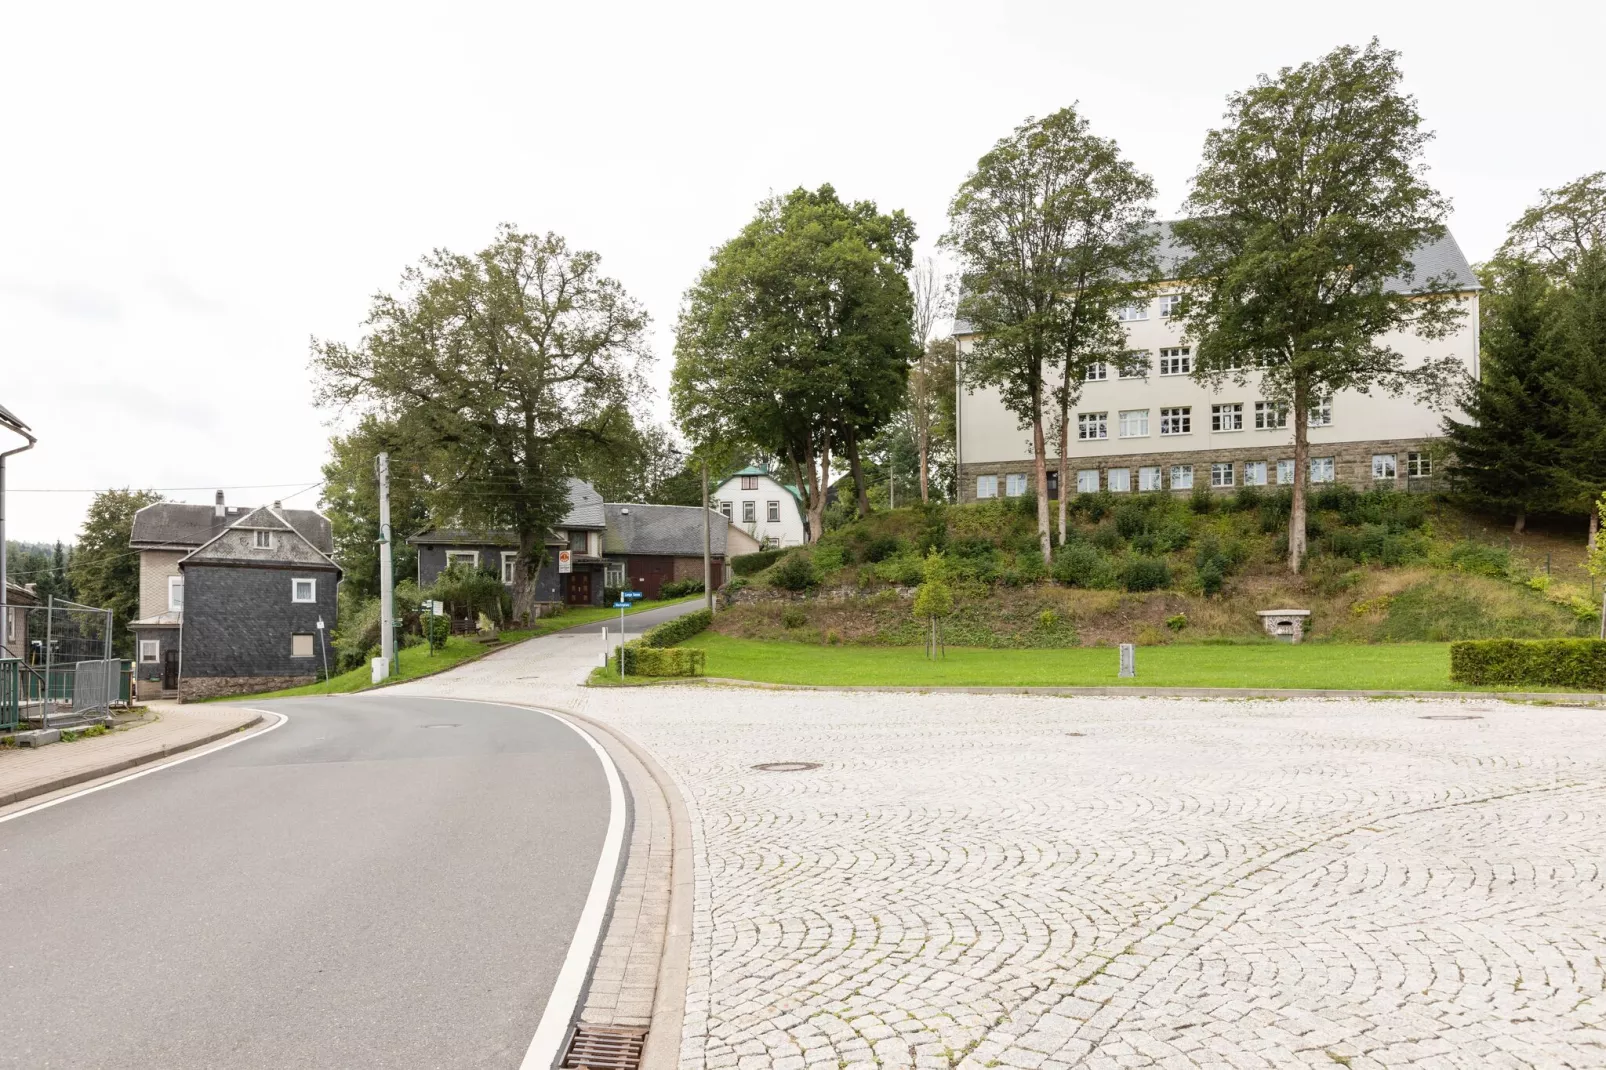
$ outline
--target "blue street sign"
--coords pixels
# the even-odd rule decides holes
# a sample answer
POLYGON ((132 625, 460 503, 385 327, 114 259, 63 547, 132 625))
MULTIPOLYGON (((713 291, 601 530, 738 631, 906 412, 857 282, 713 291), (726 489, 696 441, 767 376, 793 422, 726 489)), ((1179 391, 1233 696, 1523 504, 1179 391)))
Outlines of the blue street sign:
POLYGON ((631 600, 638 600, 644 597, 643 592, 633 591, 623 591, 620 596, 622 599, 631 600))
POLYGON ((631 603, 627 601, 622 601, 614 603, 613 608, 625 609, 630 607, 631 603))

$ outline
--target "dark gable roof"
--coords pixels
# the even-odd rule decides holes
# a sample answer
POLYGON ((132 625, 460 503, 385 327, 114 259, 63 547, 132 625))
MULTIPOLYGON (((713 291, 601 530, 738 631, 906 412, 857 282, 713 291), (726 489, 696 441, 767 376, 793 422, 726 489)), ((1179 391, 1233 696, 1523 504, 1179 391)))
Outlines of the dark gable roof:
MULTIPOLYGON (((704 544, 704 512, 700 507, 609 503, 605 505, 607 525, 603 540, 603 554, 624 555, 664 555, 702 557, 704 544)), ((725 552, 725 538, 729 522, 715 511, 709 517, 711 553, 721 557, 725 552)))
MULTIPOLYGON (((588 482, 570 477, 567 481, 568 513, 554 526, 559 530, 600 530, 606 527, 602 496, 588 482)), ((516 546, 517 542, 511 532, 505 530, 477 531, 466 529, 430 529, 406 539, 409 544, 426 545, 516 546)), ((560 544, 561 540, 549 538, 544 541, 548 544, 560 544)))
MULTIPOLYGON (((227 528, 233 526, 257 510, 240 507, 226 507, 224 517, 214 516, 215 506, 163 502, 144 507, 135 514, 130 543, 134 549, 165 546, 194 548, 206 544, 227 528)), ((323 553, 333 554, 331 523, 317 511, 283 509, 278 512, 302 537, 323 553)))
MULTIPOLYGON (((1390 279, 1385 286, 1391 292, 1408 291, 1422 286, 1429 280, 1448 276, 1451 280, 1451 289, 1457 292, 1479 291, 1481 286, 1454 237, 1447 230, 1440 238, 1419 247, 1413 257, 1413 275, 1410 279, 1400 278, 1390 279)), ((1159 221, 1152 225, 1160 237, 1155 253, 1164 279, 1175 280, 1179 274, 1179 267, 1187 259, 1188 251, 1174 236, 1173 221, 1159 221)), ((970 323, 956 318, 952 333, 957 336, 975 333, 970 323)))

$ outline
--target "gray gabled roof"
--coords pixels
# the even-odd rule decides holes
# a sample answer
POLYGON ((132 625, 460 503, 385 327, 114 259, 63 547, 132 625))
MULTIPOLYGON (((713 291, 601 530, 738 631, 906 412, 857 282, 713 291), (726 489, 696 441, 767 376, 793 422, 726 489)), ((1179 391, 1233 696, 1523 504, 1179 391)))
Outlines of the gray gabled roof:
POLYGON ((579 529, 601 529, 605 527, 604 503, 602 497, 591 484, 577 478, 568 478, 569 513, 556 525, 560 528, 579 529))
MULTIPOLYGON (((1423 287, 1429 280, 1449 276, 1451 289, 1457 292, 1471 292, 1482 288, 1453 235, 1447 230, 1440 238, 1420 246, 1414 253, 1412 278, 1392 278, 1384 285, 1389 292, 1409 292, 1423 287)), ((1174 236, 1173 221, 1167 220, 1151 224, 1159 238, 1155 254, 1163 280, 1176 280, 1180 274, 1180 267, 1189 255, 1189 249, 1174 236)), ((976 333, 971 323, 955 318, 952 334, 956 336, 976 333)))
MULTIPOLYGON (((590 483, 572 477, 567 479, 567 494, 569 510, 555 526, 557 530, 602 530, 606 525, 602 497, 590 483)), ((511 531, 501 529, 485 531, 457 528, 432 528, 406 539, 409 544, 442 545, 501 545, 516 546, 518 542, 511 531)), ((549 537, 544 541, 548 544, 561 544, 561 540, 549 537)))
MULTIPOLYGON (((609 503, 605 505, 607 524, 603 539, 603 553, 613 555, 643 555, 702 556, 704 543, 704 510, 695 506, 650 505, 631 503, 609 503)), ((722 514, 709 510, 711 554, 721 556, 725 553, 726 533, 729 523, 722 514)))
MULTIPOLYGON (((134 549, 158 547, 194 548, 205 544, 255 510, 239 507, 226 507, 224 517, 217 517, 214 506, 161 501, 136 511, 129 544, 134 549)), ((333 553, 332 531, 328 519, 318 512, 310 510, 281 509, 278 515, 323 554, 333 553)))
POLYGON ((304 537, 288 520, 282 511, 265 506, 248 512, 204 544, 180 559, 179 568, 191 564, 246 564, 254 566, 329 566, 339 571, 339 567, 329 554, 304 537), (276 533, 269 548, 261 549, 246 544, 244 533, 265 530, 276 533))

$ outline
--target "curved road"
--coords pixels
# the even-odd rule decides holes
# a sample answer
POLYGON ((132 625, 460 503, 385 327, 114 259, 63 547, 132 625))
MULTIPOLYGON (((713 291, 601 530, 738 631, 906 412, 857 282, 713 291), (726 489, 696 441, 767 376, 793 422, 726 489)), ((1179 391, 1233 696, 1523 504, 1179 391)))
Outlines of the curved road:
POLYGON ((0 1067, 142 1068, 281 1067, 517 1067, 533 1036, 573 936, 596 871, 611 811, 605 771, 585 739, 556 719, 527 709, 435 699, 387 696, 266 702, 291 717, 281 728, 192 761, 0 824, 0 889, 10 917, 0 944, 0 978, 9 1009, 0 1019, 0 1067))
MULTIPOLYGON (((628 615, 624 619, 627 634, 636 635, 652 627, 691 612, 706 608, 705 602, 701 597, 693 600, 628 615)), ((605 628, 610 634, 618 635, 620 620, 616 612, 612 617, 566 629, 554 634, 600 634, 605 628)))

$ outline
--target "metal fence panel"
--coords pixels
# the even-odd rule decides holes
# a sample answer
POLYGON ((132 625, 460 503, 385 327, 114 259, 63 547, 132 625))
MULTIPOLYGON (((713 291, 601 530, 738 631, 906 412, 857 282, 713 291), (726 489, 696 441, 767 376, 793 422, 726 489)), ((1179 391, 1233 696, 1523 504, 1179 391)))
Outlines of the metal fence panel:
POLYGON ((21 705, 19 663, 18 659, 0 659, 0 730, 14 730, 19 726, 21 705))
POLYGON ((118 681, 121 671, 121 661, 116 659, 90 661, 79 661, 74 665, 73 678, 72 707, 74 714, 81 714, 98 710, 105 711, 118 696, 118 681))

